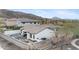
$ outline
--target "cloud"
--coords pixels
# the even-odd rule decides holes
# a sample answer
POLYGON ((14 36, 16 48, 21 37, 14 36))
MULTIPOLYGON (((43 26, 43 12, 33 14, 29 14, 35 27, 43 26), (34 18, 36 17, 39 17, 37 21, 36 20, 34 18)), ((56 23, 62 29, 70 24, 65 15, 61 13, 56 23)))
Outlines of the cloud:
POLYGON ((75 10, 71 9, 17 9, 16 11, 26 12, 27 13, 31 13, 42 17, 51 18, 55 16, 57 17, 64 18, 79 19, 79 8, 78 10, 74 9, 75 10))
POLYGON ((78 18, 79 18, 79 14, 76 13, 70 10, 58 10, 54 12, 54 15, 62 18, 73 18, 71 19, 75 18, 73 19, 78 18))

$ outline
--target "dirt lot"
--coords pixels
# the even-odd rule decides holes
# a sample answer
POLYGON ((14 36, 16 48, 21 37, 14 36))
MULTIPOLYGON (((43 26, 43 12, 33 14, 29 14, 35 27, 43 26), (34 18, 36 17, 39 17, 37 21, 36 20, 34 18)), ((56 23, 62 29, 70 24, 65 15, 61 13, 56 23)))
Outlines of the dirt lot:
POLYGON ((0 50, 23 50, 21 48, 11 43, 4 39, 0 38, 0 50))

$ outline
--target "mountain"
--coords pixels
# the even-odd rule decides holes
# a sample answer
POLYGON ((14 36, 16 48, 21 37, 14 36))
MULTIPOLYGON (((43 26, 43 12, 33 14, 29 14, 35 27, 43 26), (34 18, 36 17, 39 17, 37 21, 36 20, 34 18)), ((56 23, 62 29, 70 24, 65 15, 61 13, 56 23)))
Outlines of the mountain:
POLYGON ((53 17, 52 20, 61 20, 61 18, 57 17, 53 17))
POLYGON ((45 19, 43 18, 42 17, 31 14, 21 12, 8 10, 4 9, 0 9, 0 17, 5 18, 25 18, 37 20, 39 19, 40 20, 45 19))
MULTIPOLYGON (((21 12, 8 10, 6 9, 0 9, 0 18, 26 18, 36 20, 76 20, 74 19, 62 19, 58 17, 49 18, 45 18, 32 14, 21 12)), ((77 20, 79 20, 78 18, 77 20)))

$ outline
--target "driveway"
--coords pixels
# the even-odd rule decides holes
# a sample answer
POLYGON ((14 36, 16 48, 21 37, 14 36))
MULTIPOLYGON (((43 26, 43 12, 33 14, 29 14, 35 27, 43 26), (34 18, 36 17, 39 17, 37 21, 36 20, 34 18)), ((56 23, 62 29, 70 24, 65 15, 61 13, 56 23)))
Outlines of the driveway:
POLYGON ((79 39, 76 39, 72 41, 71 44, 78 49, 79 49, 79 45, 76 44, 77 41, 79 41, 79 39))
POLYGON ((23 50, 21 48, 13 44, 2 38, 0 38, 0 50, 23 50))

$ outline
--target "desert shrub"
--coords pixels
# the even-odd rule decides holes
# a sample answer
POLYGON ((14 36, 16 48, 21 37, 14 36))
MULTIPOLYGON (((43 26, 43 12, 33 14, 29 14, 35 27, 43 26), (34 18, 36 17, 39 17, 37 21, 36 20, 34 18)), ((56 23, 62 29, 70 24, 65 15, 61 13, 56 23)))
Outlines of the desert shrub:
POLYGON ((79 38, 79 35, 75 34, 77 35, 74 35, 73 39, 79 38))
POLYGON ((7 26, 7 29, 18 30, 22 27, 14 26, 7 26))
POLYGON ((63 26, 69 28, 75 28, 76 24, 70 23, 64 23, 63 26))
POLYGON ((0 32, 4 33, 2 32, 4 32, 2 28, 0 28, 0 32))
POLYGON ((73 38, 73 33, 71 32, 56 32, 54 37, 52 39, 53 43, 57 43, 61 41, 66 42, 67 42, 73 38))

